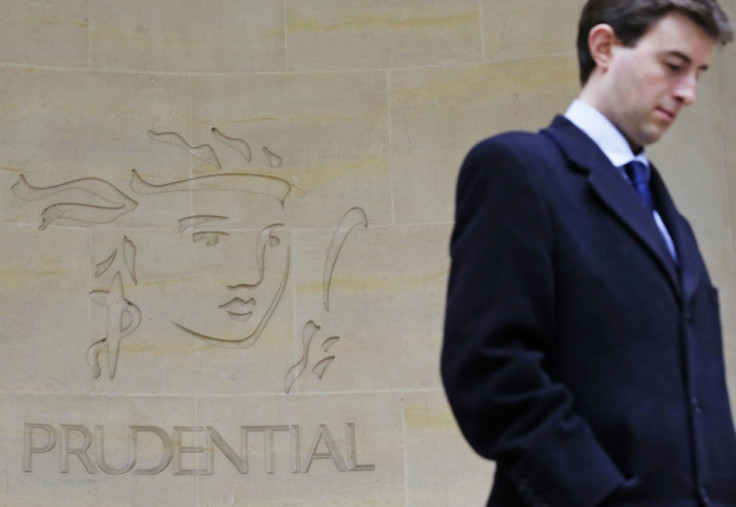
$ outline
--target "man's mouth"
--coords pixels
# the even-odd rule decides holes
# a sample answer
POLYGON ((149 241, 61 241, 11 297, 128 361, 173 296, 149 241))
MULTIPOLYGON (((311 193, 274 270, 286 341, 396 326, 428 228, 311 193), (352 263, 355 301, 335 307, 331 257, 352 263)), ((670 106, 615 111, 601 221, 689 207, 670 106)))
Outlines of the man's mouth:
POLYGON ((657 110, 661 115, 662 116, 671 123, 675 120, 677 115, 677 111, 670 110, 662 107, 658 107, 657 110))

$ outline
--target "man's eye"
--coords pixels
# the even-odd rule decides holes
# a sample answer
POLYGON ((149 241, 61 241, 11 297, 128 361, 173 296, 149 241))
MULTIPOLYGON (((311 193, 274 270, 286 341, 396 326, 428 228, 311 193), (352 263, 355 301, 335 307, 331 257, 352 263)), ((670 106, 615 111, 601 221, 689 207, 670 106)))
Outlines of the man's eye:
POLYGON ((683 65, 679 63, 665 62, 666 67, 671 71, 676 73, 681 71, 683 69, 683 65))
POLYGON ((222 236, 229 236, 229 234, 225 232, 217 231, 201 231, 193 234, 192 238, 194 243, 202 241, 206 241, 206 246, 213 246, 219 243, 219 238, 222 236))

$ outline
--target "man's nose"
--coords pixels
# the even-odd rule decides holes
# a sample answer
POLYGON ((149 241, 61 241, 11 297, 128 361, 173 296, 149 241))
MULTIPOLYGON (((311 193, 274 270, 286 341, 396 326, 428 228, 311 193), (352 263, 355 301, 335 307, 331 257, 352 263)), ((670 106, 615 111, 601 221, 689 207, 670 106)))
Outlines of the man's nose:
POLYGON ((679 81, 675 90, 675 97, 684 105, 690 105, 695 102, 698 82, 698 77, 694 74, 689 74, 679 81))

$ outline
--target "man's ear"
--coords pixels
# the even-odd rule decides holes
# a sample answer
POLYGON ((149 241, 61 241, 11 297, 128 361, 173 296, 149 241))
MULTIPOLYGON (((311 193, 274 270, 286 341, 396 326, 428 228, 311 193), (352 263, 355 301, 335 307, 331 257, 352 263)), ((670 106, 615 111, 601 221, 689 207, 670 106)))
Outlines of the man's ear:
POLYGON ((612 27, 607 24, 598 24, 591 29, 588 36, 588 43, 591 56, 596 63, 596 67, 603 71, 607 70, 611 61, 614 47, 620 43, 612 27))

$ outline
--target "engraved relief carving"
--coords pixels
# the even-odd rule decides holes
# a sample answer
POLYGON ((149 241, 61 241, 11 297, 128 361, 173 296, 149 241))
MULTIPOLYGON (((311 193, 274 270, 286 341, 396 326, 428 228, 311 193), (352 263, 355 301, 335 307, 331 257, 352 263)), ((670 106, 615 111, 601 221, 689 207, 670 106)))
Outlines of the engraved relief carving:
POLYGON ((225 439, 219 430, 212 426, 174 426, 170 434, 164 428, 148 425, 130 425, 127 429, 127 450, 124 465, 117 467, 110 465, 105 456, 106 427, 95 424, 93 433, 88 426, 81 424, 61 424, 57 427, 46 423, 24 423, 23 471, 31 474, 34 470, 34 459, 54 459, 58 464, 59 473, 70 473, 70 457, 74 456, 74 466, 78 469, 80 464, 86 474, 122 475, 129 473, 148 476, 160 474, 171 465, 173 476, 215 475, 215 453, 218 449, 239 474, 247 475, 259 472, 260 467, 250 466, 250 458, 258 456, 252 446, 252 434, 260 434, 263 438, 261 458, 263 462, 262 474, 309 474, 314 460, 327 460, 332 462, 337 472, 370 472, 376 469, 375 464, 358 464, 355 423, 345 423, 345 445, 341 450, 327 424, 319 424, 303 460, 301 445, 303 429, 300 424, 280 425, 240 425, 239 441, 225 439), (154 467, 145 468, 137 465, 139 453, 145 450, 148 458, 158 459, 154 467), (185 467, 185 455, 193 455, 191 461, 205 465, 199 468, 185 467), (186 436, 202 435, 198 445, 185 445, 186 436), (288 452, 288 463, 276 459, 276 448, 288 452), (144 448, 138 437, 139 433, 147 433, 152 442, 144 448), (57 455, 42 456, 49 453, 57 455))
MULTIPOLYGON (((250 144, 244 139, 230 136, 225 134, 216 127, 212 127, 211 131, 214 137, 225 144, 229 147, 237 151, 242 155, 246 162, 250 162, 252 159, 252 150, 250 144)), ((270 167, 275 168, 281 167, 283 163, 283 158, 269 149, 269 148, 263 145, 262 150, 265 155, 270 167)))
MULTIPOLYGON (((226 299, 213 306, 227 319, 241 323, 239 334, 223 335, 218 332, 210 332, 194 319, 191 323, 173 319, 173 324, 187 334, 214 344, 246 348, 255 345, 280 302, 288 280, 291 252, 290 247, 282 244, 277 229, 283 225, 278 223, 264 227, 259 234, 256 246, 255 257, 258 268, 258 279, 254 281, 239 281, 227 285, 228 295, 226 299), (279 278, 267 287, 261 287, 265 276, 267 258, 276 263, 275 271, 280 273, 279 278)), ((274 176, 246 173, 227 173, 200 176, 156 185, 145 181, 134 168, 131 172, 130 188, 135 192, 144 195, 149 195, 170 192, 223 191, 249 193, 277 200, 283 208, 292 186, 288 181, 274 176)), ((244 140, 228 135, 214 127, 210 130, 214 138, 239 151, 247 161, 251 156, 250 145, 244 140)), ((199 215, 179 219, 179 232, 211 222, 221 222, 230 218, 223 215, 199 215)), ((195 231, 191 238, 195 242, 203 242, 208 246, 215 246, 230 233, 220 230, 195 231)), ((183 138, 174 132, 164 137, 156 136, 155 139, 170 141, 174 144, 182 146, 183 138)), ((211 149, 215 160, 214 149, 209 145, 201 145, 211 149)))
POLYGON ((128 271, 134 283, 137 284, 137 279, 135 265, 136 247, 134 243, 126 236, 124 236, 123 241, 123 249, 125 264, 128 271))
MULTIPOLYGON (((331 282, 335 266, 341 250, 349 234, 356 226, 361 225, 366 229, 368 225, 367 216, 362 208, 356 207, 345 213, 333 234, 331 242, 326 255, 323 274, 323 303, 325 310, 329 312, 329 296, 331 282)), ((289 394, 297 379, 302 375, 308 366, 309 358, 309 351, 313 337, 321 328, 312 321, 305 323, 302 333, 302 355, 299 361, 288 370, 284 382, 285 393, 289 394)), ((334 361, 336 356, 332 355, 319 360, 312 368, 312 373, 321 380, 330 364, 334 361)), ((326 352, 341 339, 337 336, 332 336, 322 342, 322 349, 326 352)))
POLYGON ((59 221, 63 224, 77 225, 84 224, 102 224, 109 223, 136 208, 137 202, 129 197, 106 180, 92 177, 78 179, 61 184, 44 187, 36 187, 29 184, 22 173, 18 180, 11 188, 14 195, 22 200, 31 201, 43 199, 59 193, 70 194, 74 191, 79 191, 75 195, 79 198, 79 202, 59 202, 46 207, 41 214, 42 221, 39 229, 43 230, 55 221, 59 221))
POLYGON ((280 178, 246 173, 236 173, 208 175, 157 185, 146 182, 135 169, 132 169, 130 188, 140 194, 147 195, 159 193, 179 191, 208 190, 238 191, 259 194, 277 199, 283 207, 285 200, 291 189, 290 183, 280 178))
POLYGON ((269 164, 272 168, 277 168, 281 166, 284 160, 278 155, 270 150, 268 147, 264 146, 262 149, 268 160, 269 164))
POLYGON ((183 232, 190 228, 207 223, 213 221, 228 220, 229 218, 224 216, 208 215, 196 215, 192 216, 183 218, 178 221, 178 232, 183 232))
POLYGON ((325 263, 323 279, 323 300, 324 308, 329 311, 329 293, 331 281, 335 265, 341 249, 352 229, 358 225, 362 225, 365 229, 368 226, 367 217, 363 209, 357 207, 347 211, 334 233, 332 239, 327 255, 325 263))
MULTIPOLYGON (((116 272, 108 290, 97 290, 90 293, 90 299, 96 303, 107 307, 106 328, 106 337, 95 342, 87 349, 86 362, 91 369, 94 378, 99 378, 101 371, 99 356, 101 352, 107 351, 108 357, 108 375, 111 380, 116 374, 120 347, 120 341, 131 334, 139 327, 142 316, 139 307, 125 298, 123 281, 120 270, 116 272)), ((125 268, 133 283, 137 284, 135 263, 136 245, 125 235, 122 241, 122 248, 125 268)), ((119 249, 115 249, 109 257, 96 265, 95 278, 99 278, 107 272, 113 266, 119 249)))
POLYGON ((321 380, 327 368, 335 358, 335 356, 329 356, 319 361, 313 368, 312 372, 321 380))
POLYGON ((240 153, 244 158, 246 162, 250 162, 252 158, 252 151, 249 143, 243 139, 228 136, 223 133, 216 127, 212 127, 211 131, 214 137, 240 153))
POLYGON ((273 230, 282 224, 274 224, 263 229, 259 235, 256 253, 259 272, 259 279, 253 283, 241 283, 226 286, 232 297, 218 306, 230 319, 243 322, 246 328, 250 331, 241 336, 215 336, 180 322, 173 322, 178 328, 192 336, 217 344, 230 345, 246 348, 253 346, 257 342, 282 298, 288 279, 290 264, 290 248, 287 247, 280 281, 269 302, 269 293, 263 290, 253 295, 253 291, 259 287, 263 281, 265 273, 265 265, 266 249, 274 249, 280 245, 280 240, 273 230))
POLYGON ((186 142, 184 138, 179 134, 175 132, 165 132, 159 133, 149 130, 148 133, 149 137, 154 140, 174 145, 182 148, 194 157, 203 161, 221 170, 222 166, 214 150, 211 145, 205 144, 197 146, 193 146, 186 142))
POLYGON ((302 355, 298 362, 291 367, 287 372, 284 382, 284 387, 287 394, 289 393, 294 383, 301 375, 307 366, 310 346, 312 338, 321 328, 312 321, 308 321, 304 326, 302 332, 302 355))
MULTIPOLYGON (((295 364, 290 367, 285 376, 284 383, 284 387, 285 393, 289 394, 296 380, 301 377, 308 366, 309 360, 309 353, 312 341, 315 335, 322 328, 312 321, 308 321, 304 326, 302 332, 302 354, 299 360, 295 364)), ((319 380, 321 380, 330 364, 333 362, 336 356, 332 355, 319 360, 314 366, 311 371, 319 380)), ((332 336, 322 341, 321 348, 326 352, 336 343, 341 339, 337 336, 332 336)))
MULTIPOLYGON (((137 193, 148 195, 163 192, 209 190, 243 191, 277 199, 283 207, 291 189, 289 182, 278 177, 243 173, 232 173, 201 176, 158 185, 148 183, 133 169, 130 188, 137 193)), ((260 320, 254 315, 259 304, 258 298, 237 295, 217 306, 233 320, 244 322, 251 321, 258 323, 249 334, 228 337, 215 335, 177 321, 172 322, 179 328, 190 335, 213 343, 247 348, 255 345, 280 301, 288 279, 290 263, 290 248, 287 248, 286 259, 280 284, 260 320)), ((327 256, 323 278, 325 306, 328 310, 329 287, 335 265, 341 249, 350 231, 359 224, 367 228, 367 218, 361 208, 353 208, 344 215, 335 233, 327 256)), ((280 238, 271 231, 280 223, 262 229, 256 248, 256 255, 259 277, 255 283, 240 283, 227 286, 232 290, 256 289, 264 279, 266 249, 278 246, 280 238)), ((252 155, 250 145, 243 139, 228 135, 214 127, 210 130, 215 138, 241 153, 248 162, 252 155)), ((195 233, 193 241, 205 241, 208 246, 217 245, 220 237, 229 234, 222 231, 207 231, 195 233)), ((180 231, 205 221, 226 219, 228 217, 208 215, 182 218, 179 222, 180 231)), ((303 371, 298 364, 287 373, 285 388, 287 393, 293 383, 303 371)), ((312 371, 321 379, 334 356, 321 360, 312 371)), ((281 166, 283 159, 266 147, 262 147, 272 167, 281 166)), ((173 139, 181 144, 181 135, 173 139)))
MULTIPOLYGON (((284 224, 272 223, 260 229, 252 255, 258 270, 253 280, 232 279, 223 284, 221 301, 213 301, 205 319, 194 308, 187 315, 170 319, 173 325, 187 335, 218 346, 249 348, 256 344, 280 303, 289 279, 291 263, 291 246, 284 242, 280 231, 284 224), (212 325, 216 322, 230 322, 228 326, 212 325)), ((103 369, 101 358, 106 352, 108 376, 113 380, 117 371, 121 342, 141 326, 143 311, 126 297, 123 274, 127 273, 128 281, 137 286, 136 260, 137 246, 128 236, 124 236, 121 245, 101 261, 93 263, 95 280, 108 285, 89 293, 91 301, 106 308, 105 336, 88 347, 86 361, 95 379, 99 378, 103 369), (106 273, 114 274, 111 278, 103 279, 106 273)), ((107 224, 134 210, 139 203, 107 181, 93 176, 50 186, 31 186, 21 174, 11 191, 17 198, 29 201, 68 195, 69 199, 49 205, 42 212, 41 230, 56 222, 60 225, 84 225, 107 224)), ((143 197, 173 192, 219 191, 240 192, 275 200, 284 208, 293 185, 285 179, 270 175, 237 172, 209 174, 157 184, 148 181, 135 169, 131 169, 129 189, 143 197)), ((353 230, 360 225, 367 229, 368 219, 363 208, 354 207, 343 215, 333 233, 322 268, 323 309, 330 312, 330 286, 341 250, 353 230)), ((178 233, 191 234, 192 242, 219 249, 233 232, 223 226, 233 218, 227 215, 202 213, 177 219, 178 233)), ((177 146, 218 170, 223 167, 214 148, 210 144, 192 145, 176 132, 157 132, 148 130, 150 140, 177 146)), ((302 352, 300 360, 289 368, 284 378, 284 391, 289 394, 297 380, 308 369, 313 338, 322 328, 310 319, 302 328, 302 352)), ((332 335, 320 342, 323 354, 311 368, 312 375, 321 380, 337 355, 327 352, 341 340, 339 336, 332 335)), ((211 133, 215 140, 240 153, 248 163, 253 155, 249 142, 212 127, 211 133)), ((261 149, 272 169, 282 166, 283 158, 264 145, 261 149)))
MULTIPOLYGON (((229 217, 210 215, 196 215, 179 219, 178 224, 178 232, 184 232, 188 229, 202 225, 212 221, 229 220, 229 217)), ((229 236, 229 233, 222 231, 216 231, 208 230, 195 232, 192 237, 194 242, 205 241, 207 246, 213 246, 218 244, 220 236, 229 236)))
POLYGON ((115 260, 117 255, 117 249, 115 249, 109 257, 96 265, 95 276, 96 278, 102 276, 108 270, 115 260))
POLYGON ((106 336, 89 347, 87 353, 87 362, 93 372, 93 377, 98 378, 101 373, 99 358, 100 353, 103 349, 107 350, 108 360, 108 374, 110 379, 114 378, 116 371, 121 340, 129 335, 137 329, 141 322, 141 311, 137 306, 125 298, 124 289, 121 275, 118 270, 108 291, 94 291, 90 293, 91 299, 96 303, 107 307, 107 313, 106 336))

